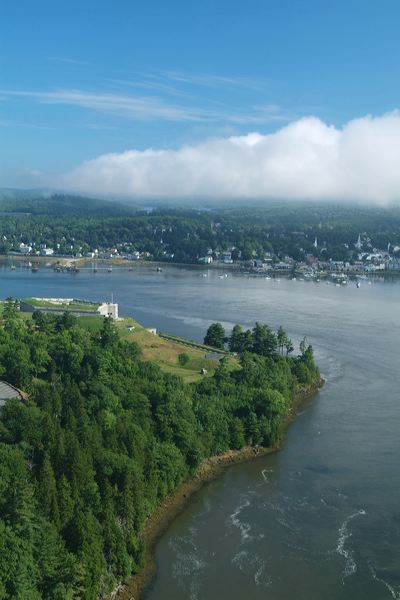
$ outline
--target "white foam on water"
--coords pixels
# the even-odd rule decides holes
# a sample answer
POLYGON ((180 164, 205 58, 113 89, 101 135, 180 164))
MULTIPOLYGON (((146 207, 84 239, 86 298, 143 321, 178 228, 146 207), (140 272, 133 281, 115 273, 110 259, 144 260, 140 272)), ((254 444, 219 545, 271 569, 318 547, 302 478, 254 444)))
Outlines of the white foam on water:
POLYGON ((231 562, 242 572, 251 575, 256 586, 261 587, 268 587, 272 584, 272 580, 266 570, 266 562, 261 557, 256 554, 251 555, 248 551, 243 550, 234 556, 231 562))
POLYGON ((254 581, 257 586, 268 587, 272 585, 272 580, 271 578, 266 571, 266 564, 262 563, 258 568, 254 575, 254 581))
POLYGON ((249 553, 245 550, 243 550, 234 556, 231 562, 239 568, 239 570, 244 571, 245 569, 245 563, 249 553))
POLYGON ((250 524, 246 522, 242 522, 239 518, 240 513, 247 507, 250 505, 250 501, 246 498, 230 515, 231 522, 235 527, 239 529, 241 537, 241 541, 245 542, 249 541, 253 539, 250 534, 251 528, 250 524))
POLYGON ((171 570, 173 578, 177 580, 177 585, 187 593, 187 597, 191 600, 199 600, 199 594, 203 578, 208 566, 207 560, 201 556, 198 550, 195 539, 198 529, 194 527, 189 529, 189 535, 174 537, 168 543, 169 547, 173 550, 175 557, 171 570))
POLYGON ((173 573, 174 577, 179 578, 187 576, 192 576, 197 573, 201 572, 207 566, 205 561, 200 558, 199 556, 194 553, 178 552, 177 555, 177 559, 173 566, 173 573))
POLYGON ((398 600, 400 600, 400 591, 396 591, 387 581, 382 578, 378 576, 375 570, 371 564, 369 564, 369 566, 373 579, 378 582, 382 584, 387 588, 391 595, 393 599, 398 600))
POLYGON ((263 478, 265 482, 265 483, 269 483, 268 475, 266 474, 273 472, 273 471, 274 470, 265 468, 261 472, 263 478))
POLYGON ((347 517, 340 527, 338 533, 339 533, 337 545, 336 549, 337 553, 345 558, 345 567, 343 573, 343 579, 354 574, 357 570, 357 565, 354 559, 353 553, 351 549, 346 549, 346 542, 352 535, 348 527, 350 522, 355 518, 362 515, 366 515, 366 510, 361 509, 347 517))
POLYGON ((296 534, 300 532, 300 528, 295 526, 289 522, 284 518, 283 517, 281 518, 277 517, 276 522, 289 531, 296 534))

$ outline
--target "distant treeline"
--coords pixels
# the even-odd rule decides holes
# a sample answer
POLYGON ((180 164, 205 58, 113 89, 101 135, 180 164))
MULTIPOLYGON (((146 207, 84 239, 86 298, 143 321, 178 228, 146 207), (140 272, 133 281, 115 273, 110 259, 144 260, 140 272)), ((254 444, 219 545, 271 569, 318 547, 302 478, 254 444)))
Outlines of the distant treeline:
POLYGON ((232 251, 233 260, 249 260, 264 257, 266 252, 280 259, 288 255, 299 262, 309 253, 323 260, 356 260, 359 252, 354 246, 360 233, 364 251, 371 251, 373 247, 385 250, 390 242, 392 253, 395 246, 400 246, 400 208, 379 208, 338 205, 302 203, 273 203, 263 206, 230 209, 221 207, 208 210, 158 208, 150 211, 137 210, 121 203, 60 195, 49 198, 27 199, 0 198, 0 212, 12 212, 0 219, 0 253, 18 250, 20 242, 33 243, 38 250, 42 243, 63 254, 67 254, 115 248, 125 252, 148 252, 154 260, 188 263, 195 263, 209 252, 216 258, 217 252, 232 251))
POLYGON ((0 599, 41 600, 94 600, 141 567, 143 558, 143 527, 146 519, 163 499, 192 474, 204 457, 249 445, 272 446, 280 441, 288 412, 300 387, 316 385, 320 378, 311 347, 303 344, 297 357, 278 351, 269 355, 247 351, 240 354, 240 368, 232 371, 223 358, 214 376, 192 385, 184 384, 179 377, 164 373, 154 364, 141 361, 138 345, 120 339, 112 321, 105 319, 100 333, 88 332, 71 313, 57 316, 37 312, 29 321, 22 320, 14 302, 10 300, 5 304, 0 327, 0 377, 27 393, 26 401, 10 400, 3 407, 0 422, 0 599))

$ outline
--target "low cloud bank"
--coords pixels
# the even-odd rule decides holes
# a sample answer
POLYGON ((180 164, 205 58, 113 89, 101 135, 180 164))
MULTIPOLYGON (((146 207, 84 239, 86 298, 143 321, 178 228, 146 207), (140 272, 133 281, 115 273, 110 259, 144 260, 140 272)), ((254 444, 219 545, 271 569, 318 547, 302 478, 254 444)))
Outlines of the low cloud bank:
POLYGON ((191 197, 214 198, 252 198, 355 200, 385 204, 400 200, 400 111, 374 118, 368 116, 350 121, 342 128, 335 128, 314 117, 301 118, 271 134, 252 133, 241 136, 212 139, 196 145, 186 145, 176 150, 149 149, 142 151, 132 150, 121 153, 106 154, 85 162, 59 179, 58 184, 63 187, 86 193, 108 194, 147 198, 178 198, 191 197))

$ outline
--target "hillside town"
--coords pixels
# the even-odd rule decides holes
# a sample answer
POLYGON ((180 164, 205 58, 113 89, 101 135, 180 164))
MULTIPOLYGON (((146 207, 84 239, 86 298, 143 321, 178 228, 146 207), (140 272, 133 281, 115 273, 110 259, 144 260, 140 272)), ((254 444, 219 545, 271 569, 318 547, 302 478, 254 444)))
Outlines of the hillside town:
MULTIPOLYGON (((311 253, 304 253, 304 260, 297 260, 292 256, 265 252, 262 256, 253 251, 253 256, 244 258, 241 251, 233 244, 229 249, 215 248, 208 248, 206 255, 197 257, 194 262, 211 267, 217 267, 243 269, 256 273, 264 274, 273 273, 302 273, 306 276, 318 276, 327 273, 359 274, 366 273, 400 272, 400 246, 388 244, 386 250, 373 247, 368 236, 360 234, 357 239, 352 245, 345 243, 344 248, 353 250, 353 260, 341 260, 325 259, 325 246, 323 241, 320 245, 317 236, 313 244, 315 251, 311 253)), ((174 253, 166 250, 156 256, 149 251, 140 251, 132 249, 133 244, 125 242, 110 248, 88 250, 81 246, 77 249, 72 247, 70 253, 60 252, 60 243, 53 248, 43 244, 27 243, 21 242, 16 250, 9 251, 8 256, 45 257, 55 259, 67 259, 71 260, 86 259, 93 261, 105 261, 118 259, 124 261, 153 261, 171 263, 183 261, 176 260, 174 253)))

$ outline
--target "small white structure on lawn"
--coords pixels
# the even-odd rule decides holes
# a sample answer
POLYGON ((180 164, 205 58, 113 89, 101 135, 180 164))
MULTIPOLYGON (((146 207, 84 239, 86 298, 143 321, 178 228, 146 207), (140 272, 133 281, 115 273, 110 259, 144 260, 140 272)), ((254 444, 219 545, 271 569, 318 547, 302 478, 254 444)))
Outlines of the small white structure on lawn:
POLYGON ((118 304, 113 302, 109 302, 111 303, 105 303, 101 304, 97 310, 98 310, 99 314, 106 317, 110 317, 115 320, 119 319, 118 318, 118 304))

